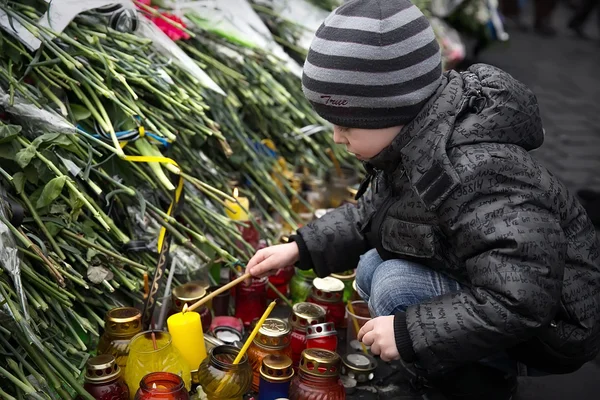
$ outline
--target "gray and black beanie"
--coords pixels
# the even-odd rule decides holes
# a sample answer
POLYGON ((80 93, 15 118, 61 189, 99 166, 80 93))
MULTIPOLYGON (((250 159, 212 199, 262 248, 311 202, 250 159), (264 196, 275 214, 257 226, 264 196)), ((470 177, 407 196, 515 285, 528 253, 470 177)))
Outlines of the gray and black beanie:
POLYGON ((353 0, 347 2, 330 14, 317 31, 309 50, 304 66, 302 81, 304 94, 319 115, 333 124, 352 128, 379 129, 406 124, 416 117, 420 110, 440 85, 442 75, 441 54, 434 32, 428 20, 417 7, 407 0, 353 0))

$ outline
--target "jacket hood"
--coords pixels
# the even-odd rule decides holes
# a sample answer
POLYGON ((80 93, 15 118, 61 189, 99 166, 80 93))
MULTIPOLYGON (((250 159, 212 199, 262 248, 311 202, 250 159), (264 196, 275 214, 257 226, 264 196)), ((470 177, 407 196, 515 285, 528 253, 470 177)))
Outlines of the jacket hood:
POLYGON ((451 147, 481 143, 498 143, 518 145, 529 151, 539 147, 543 143, 544 135, 536 97, 526 86, 505 72, 493 66, 482 64, 476 64, 463 73, 452 71, 446 73, 439 88, 414 120, 403 128, 391 144, 369 162, 372 167, 388 170, 397 166, 401 156, 404 163, 406 157, 423 159, 426 153, 433 157, 435 152, 445 151, 451 147), (410 152, 419 152, 411 156, 410 152))

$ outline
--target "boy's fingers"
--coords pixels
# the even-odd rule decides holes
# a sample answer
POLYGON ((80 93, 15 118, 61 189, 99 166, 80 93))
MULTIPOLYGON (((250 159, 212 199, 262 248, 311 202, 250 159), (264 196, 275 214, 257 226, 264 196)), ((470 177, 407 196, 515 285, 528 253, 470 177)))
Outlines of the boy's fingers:
POLYGON ((267 257, 261 262, 257 265, 252 268, 250 272, 253 276, 262 276, 266 274, 272 269, 276 266, 276 260, 272 257, 267 257))
POLYGON ((252 269, 266 259, 264 252, 260 251, 259 251, 250 259, 246 267, 246 271, 252 273, 252 269))
POLYGON ((373 330, 373 320, 370 320, 365 323, 365 324, 359 331, 357 335, 357 339, 360 341, 361 341, 363 336, 367 333, 373 330))
POLYGON ((360 341, 365 345, 368 346, 372 346, 374 342, 375 338, 374 334, 371 330, 370 332, 368 332, 362 336, 362 339, 357 339, 360 341))

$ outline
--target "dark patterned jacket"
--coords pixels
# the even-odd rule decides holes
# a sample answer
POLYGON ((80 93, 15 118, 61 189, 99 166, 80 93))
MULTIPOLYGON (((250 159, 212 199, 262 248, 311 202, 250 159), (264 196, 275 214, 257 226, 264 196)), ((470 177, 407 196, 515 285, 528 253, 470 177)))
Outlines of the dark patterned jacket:
POLYGON ((504 350, 527 365, 552 373, 565 373, 575 370, 598 353, 600 342, 600 258, 596 233, 582 206, 556 177, 542 166, 528 152, 543 144, 543 131, 536 98, 529 89, 506 73, 494 67, 482 64, 471 67, 466 73, 448 72, 437 92, 416 118, 402 130, 393 143, 367 164, 369 188, 357 206, 346 205, 303 227, 294 239, 300 247, 300 269, 313 268, 320 277, 357 267, 359 256, 375 246, 383 259, 404 258, 419 262, 460 282, 467 289, 441 296, 411 307, 395 317, 395 336, 400 354, 407 361, 416 361, 431 374, 440 373, 504 350))

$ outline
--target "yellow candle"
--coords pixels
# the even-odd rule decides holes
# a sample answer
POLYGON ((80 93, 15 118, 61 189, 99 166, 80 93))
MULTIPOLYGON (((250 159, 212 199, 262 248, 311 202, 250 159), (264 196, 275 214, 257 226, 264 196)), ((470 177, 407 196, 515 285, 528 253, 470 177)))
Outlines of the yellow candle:
POLYGON ((225 200, 226 207, 225 210, 226 215, 233 220, 238 221, 249 221, 248 209, 249 211, 249 199, 245 197, 240 197, 239 192, 237 188, 235 188, 233 193, 233 197, 236 198, 237 202, 229 201, 231 200, 225 200))
POLYGON ((167 322, 169 333, 171 334, 173 346, 179 351, 188 364, 192 371, 197 370, 201 363, 206 357, 206 352, 200 316, 197 312, 189 312, 175 314, 168 318, 167 322))

